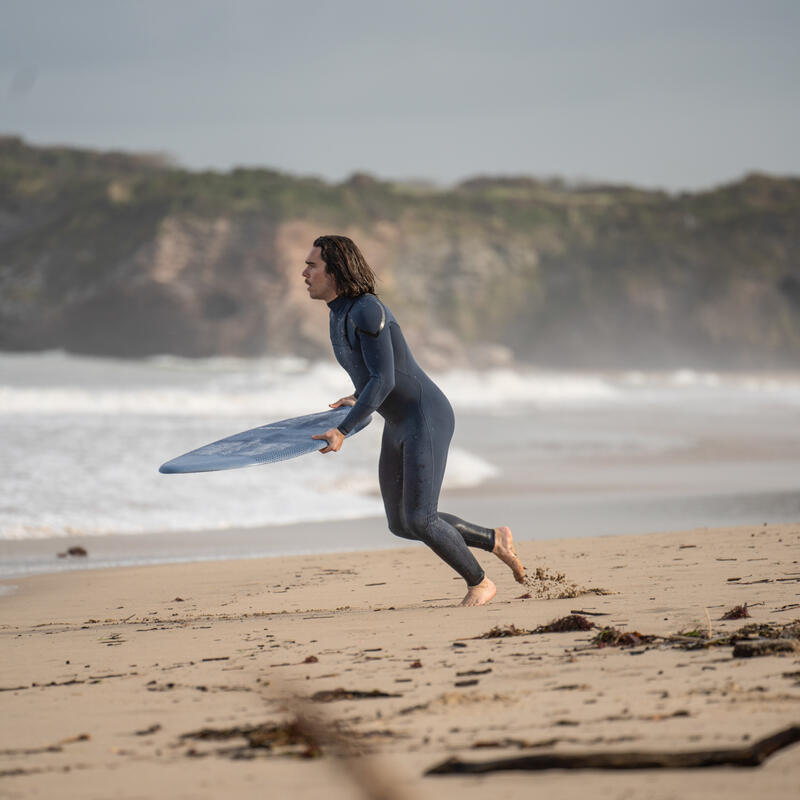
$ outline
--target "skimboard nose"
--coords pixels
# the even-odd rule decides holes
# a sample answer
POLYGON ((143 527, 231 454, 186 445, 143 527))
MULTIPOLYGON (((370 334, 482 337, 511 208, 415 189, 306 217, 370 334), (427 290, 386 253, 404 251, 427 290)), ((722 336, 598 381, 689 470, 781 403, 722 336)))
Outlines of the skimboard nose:
MULTIPOLYGON (((283 461, 308 453, 317 452, 325 446, 325 442, 310 438, 315 434, 320 434, 342 423, 351 410, 348 406, 284 420, 235 434, 199 448, 165 462, 158 470, 163 474, 177 474, 227 470, 283 461)), ((362 430, 371 420, 371 416, 351 431, 350 436, 362 430)))

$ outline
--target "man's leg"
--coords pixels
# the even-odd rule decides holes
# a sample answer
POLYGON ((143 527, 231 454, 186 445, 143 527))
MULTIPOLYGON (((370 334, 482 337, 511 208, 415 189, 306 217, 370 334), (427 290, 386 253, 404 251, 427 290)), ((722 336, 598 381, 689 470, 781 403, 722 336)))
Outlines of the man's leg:
POLYGON ((466 521, 454 515, 439 511, 439 516, 457 530, 469 547, 478 548, 490 552, 494 549, 495 543, 495 530, 482 527, 466 521))
POLYGON ((487 602, 494 596, 496 590, 456 529, 438 515, 436 508, 446 457, 446 448, 443 455, 437 453, 426 427, 407 437, 403 447, 403 480, 402 511, 408 529, 465 579, 469 590, 463 604, 478 605, 487 602))
POLYGON ((514 549, 512 531, 506 526, 489 529, 464 520, 454 515, 439 511, 439 516, 455 528, 468 546, 485 550, 493 553, 511 569, 517 582, 524 583, 525 575, 524 568, 514 549))
POLYGON ((396 432, 387 422, 384 427, 379 463, 379 484, 389 529, 394 535, 409 539, 416 539, 414 533, 409 530, 404 517, 402 505, 403 491, 403 458, 402 454, 403 446, 396 432))

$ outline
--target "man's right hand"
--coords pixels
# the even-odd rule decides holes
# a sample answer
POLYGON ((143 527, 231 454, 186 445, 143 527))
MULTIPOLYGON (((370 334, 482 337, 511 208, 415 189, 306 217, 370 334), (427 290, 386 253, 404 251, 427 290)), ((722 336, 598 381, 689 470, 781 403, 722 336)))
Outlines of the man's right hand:
POLYGON ((329 408, 338 408, 342 406, 354 406, 356 402, 356 399, 354 395, 351 395, 346 397, 341 398, 333 403, 329 404, 329 408))

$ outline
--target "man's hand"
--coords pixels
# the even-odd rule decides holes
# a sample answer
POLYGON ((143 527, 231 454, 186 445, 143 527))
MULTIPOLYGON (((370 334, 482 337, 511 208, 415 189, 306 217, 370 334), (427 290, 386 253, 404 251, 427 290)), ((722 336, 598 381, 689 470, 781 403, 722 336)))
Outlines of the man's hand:
POLYGON ((323 440, 327 440, 327 446, 319 451, 320 453, 337 452, 339 451, 346 436, 337 428, 333 428, 322 434, 318 434, 311 437, 312 439, 323 440))
POLYGON ((338 408, 342 406, 354 406, 356 402, 356 399, 354 395, 351 395, 346 397, 341 398, 333 403, 329 404, 329 408, 338 408))

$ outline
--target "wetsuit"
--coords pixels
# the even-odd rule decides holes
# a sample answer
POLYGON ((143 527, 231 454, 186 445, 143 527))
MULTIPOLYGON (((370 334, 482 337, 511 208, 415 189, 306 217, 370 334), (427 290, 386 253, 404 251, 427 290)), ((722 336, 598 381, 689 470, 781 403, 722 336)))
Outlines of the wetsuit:
POLYGON ((336 358, 353 380, 356 402, 339 428, 345 435, 370 413, 377 411, 385 421, 379 465, 379 481, 389 527, 395 535, 424 542, 473 587, 484 579, 484 572, 468 548, 475 547, 489 551, 494 549, 494 531, 437 511, 440 490, 445 470, 447 454, 454 429, 454 415, 447 398, 417 364, 392 313, 371 293, 356 298, 338 297, 330 302, 330 335, 336 358))

